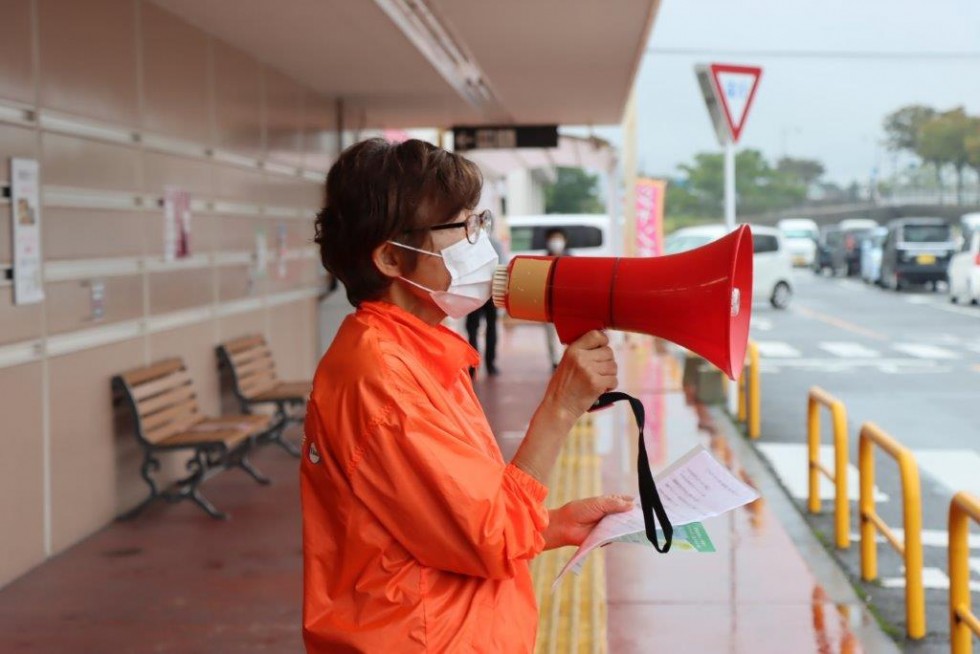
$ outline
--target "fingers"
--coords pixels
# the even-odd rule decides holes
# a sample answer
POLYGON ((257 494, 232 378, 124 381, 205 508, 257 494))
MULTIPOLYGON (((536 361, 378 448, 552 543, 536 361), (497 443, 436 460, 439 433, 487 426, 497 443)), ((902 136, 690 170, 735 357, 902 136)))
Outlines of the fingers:
POLYGON ((600 330, 591 330, 570 345, 571 349, 591 350, 608 346, 609 340, 607 336, 600 330))
POLYGON ((615 513, 624 512, 632 509, 634 505, 632 497, 624 495, 606 495, 590 498, 584 501, 589 503, 596 514, 603 515, 610 513, 615 513))

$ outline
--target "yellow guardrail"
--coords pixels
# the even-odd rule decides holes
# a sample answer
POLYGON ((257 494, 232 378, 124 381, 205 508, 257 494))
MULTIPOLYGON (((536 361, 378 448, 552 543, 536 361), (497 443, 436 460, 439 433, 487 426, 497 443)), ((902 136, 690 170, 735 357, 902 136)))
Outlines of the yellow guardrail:
POLYGON ((808 469, 808 511, 814 514, 820 513, 819 478, 820 473, 826 476, 835 486, 834 504, 835 508, 835 539, 837 548, 846 549, 850 547, 850 510, 847 475, 848 461, 848 442, 846 408, 842 402, 819 387, 809 389, 807 415, 808 469), (833 426, 834 462, 834 472, 829 471, 820 461, 819 448, 821 437, 821 406, 830 410, 833 426))
POLYGON ((865 423, 861 428, 859 438, 859 461, 860 491, 859 498, 861 553, 861 576, 866 582, 877 579, 877 559, 876 530, 880 532, 904 559, 905 565, 907 634, 910 639, 921 639, 926 633, 925 601, 922 574, 923 561, 922 540, 921 492, 918 467, 912 453, 873 423, 865 423), (874 448, 875 444, 897 460, 900 472, 904 522, 904 543, 900 541, 876 512, 874 493, 874 448))
POLYGON ((746 356, 747 362, 738 381, 738 421, 746 423, 749 437, 756 440, 761 434, 761 402, 759 364, 759 353, 757 344, 750 340, 747 345, 746 356))
POLYGON ((971 611, 971 593, 969 583, 969 557, 970 553, 968 541, 970 519, 980 524, 980 499, 969 493, 962 491, 955 495, 950 503, 948 525, 949 534, 948 545, 948 561, 950 582, 949 597, 951 654, 972 654, 972 634, 980 635, 980 619, 971 611))

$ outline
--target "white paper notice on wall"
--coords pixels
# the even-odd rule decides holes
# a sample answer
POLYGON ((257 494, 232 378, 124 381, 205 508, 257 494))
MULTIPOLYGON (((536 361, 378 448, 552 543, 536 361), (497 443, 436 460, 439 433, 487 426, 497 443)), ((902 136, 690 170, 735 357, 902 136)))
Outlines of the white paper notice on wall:
POLYGON ((287 227, 285 223, 280 222, 277 227, 277 273, 279 279, 285 279, 288 271, 287 264, 287 227))
POLYGON ((269 252, 268 241, 265 228, 257 228, 255 234, 255 251, 254 255, 255 267, 255 274, 257 278, 262 279, 266 278, 269 261, 269 252))
POLYGON ((189 193, 178 187, 169 186, 164 188, 164 261, 172 261, 190 256, 191 252, 190 242, 191 224, 191 206, 189 193))
POLYGON ((13 255, 13 284, 15 304, 24 304, 37 303, 44 300, 44 291, 42 273, 41 238, 40 222, 39 165, 36 160, 13 158, 10 165, 11 177, 10 183, 11 193, 13 255))

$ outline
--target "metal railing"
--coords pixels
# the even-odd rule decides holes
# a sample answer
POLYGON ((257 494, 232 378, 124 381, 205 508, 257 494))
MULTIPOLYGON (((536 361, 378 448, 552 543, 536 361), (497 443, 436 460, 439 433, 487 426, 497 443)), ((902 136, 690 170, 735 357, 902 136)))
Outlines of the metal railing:
POLYGON ((738 381, 738 421, 746 423, 748 436, 753 439, 757 439, 761 433, 761 396, 760 389, 759 352, 757 344, 750 340, 747 345, 746 356, 747 362, 743 370, 743 374, 738 381))
POLYGON ((972 612, 971 603, 969 560, 970 553, 968 540, 970 519, 980 524, 980 499, 962 490, 954 496, 950 504, 948 523, 948 560, 950 583, 949 592, 950 634, 951 654, 972 654, 972 635, 980 636, 980 619, 972 612))
POLYGON ((859 502, 861 553, 861 576, 864 581, 874 581, 877 577, 877 559, 876 530, 880 531, 897 552, 904 558, 907 629, 906 633, 910 639, 921 639, 926 633, 925 601, 922 574, 923 563, 921 493, 918 467, 912 452, 872 423, 865 423, 861 428, 859 438, 859 464, 860 486, 859 502), (904 543, 900 541, 876 512, 874 492, 874 448, 875 444, 896 459, 900 470, 904 529, 904 543))
POLYGON ((848 441, 846 409, 842 402, 819 387, 812 387, 808 393, 807 412, 808 472, 808 511, 814 514, 821 513, 821 501, 819 493, 819 477, 821 473, 834 483, 835 531, 836 546, 842 550, 850 547, 850 510, 847 475, 848 463, 848 441), (820 462, 819 450, 821 435, 820 407, 825 407, 830 411, 833 425, 834 467, 833 473, 820 462))

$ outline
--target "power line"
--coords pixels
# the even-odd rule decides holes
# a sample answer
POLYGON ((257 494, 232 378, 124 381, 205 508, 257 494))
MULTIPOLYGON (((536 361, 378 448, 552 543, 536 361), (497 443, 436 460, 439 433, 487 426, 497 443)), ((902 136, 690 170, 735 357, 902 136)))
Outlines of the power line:
POLYGON ((666 47, 652 47, 645 50, 645 54, 673 56, 709 56, 814 59, 888 60, 899 61, 922 60, 940 61, 980 59, 980 51, 852 51, 816 50, 733 50, 698 48, 666 47))

